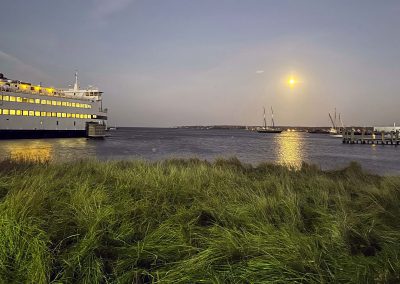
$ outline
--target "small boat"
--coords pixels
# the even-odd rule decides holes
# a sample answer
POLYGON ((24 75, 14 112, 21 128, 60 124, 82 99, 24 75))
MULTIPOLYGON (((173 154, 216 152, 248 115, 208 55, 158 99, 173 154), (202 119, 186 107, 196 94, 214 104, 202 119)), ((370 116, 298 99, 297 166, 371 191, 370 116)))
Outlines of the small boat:
POLYGON ((266 123, 266 119, 265 108, 264 106, 264 126, 257 129, 257 132, 260 133, 280 133, 283 131, 280 129, 275 127, 273 116, 273 110, 271 106, 271 121, 272 127, 268 127, 266 123))

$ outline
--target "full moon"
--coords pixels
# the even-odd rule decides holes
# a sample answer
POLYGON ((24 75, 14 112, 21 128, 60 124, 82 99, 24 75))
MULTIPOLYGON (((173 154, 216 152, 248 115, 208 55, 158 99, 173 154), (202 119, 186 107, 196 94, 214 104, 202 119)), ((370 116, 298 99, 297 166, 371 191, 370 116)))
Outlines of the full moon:
POLYGON ((290 87, 294 87, 297 82, 297 81, 294 77, 290 77, 287 81, 287 82, 290 87))

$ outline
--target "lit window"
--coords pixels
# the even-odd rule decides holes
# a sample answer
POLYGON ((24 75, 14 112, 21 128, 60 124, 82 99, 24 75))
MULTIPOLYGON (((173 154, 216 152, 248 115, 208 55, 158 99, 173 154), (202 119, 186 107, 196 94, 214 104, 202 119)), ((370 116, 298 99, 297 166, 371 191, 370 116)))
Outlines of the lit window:
POLYGON ((69 102, 67 102, 67 106, 70 107, 71 105, 71 103, 69 102))
POLYGON ((52 112, 51 115, 52 117, 56 117, 57 116, 56 112, 52 112))
POLYGON ((3 96, 3 100, 5 101, 9 101, 9 96, 3 96))
POLYGON ((7 109, 3 109, 3 113, 4 115, 8 115, 9 114, 9 110, 7 109))
POLYGON ((2 109, 0 109, 0 114, 2 114, 2 109))
POLYGON ((3 96, 1 94, 0 96, 0 100, 2 100, 3 96))
POLYGON ((24 116, 28 116, 29 114, 27 110, 23 110, 23 114, 24 116))
POLYGON ((41 103, 42 104, 46 104, 46 100, 43 100, 42 98, 41 103))
POLYGON ((35 100, 31 98, 29 99, 29 103, 35 103, 35 100))
POLYGON ((57 101, 51 101, 51 103, 54 107, 55 106, 57 105, 57 101))
POLYGON ((40 99, 35 99, 35 103, 38 104, 40 104, 40 99))
POLYGON ((41 112, 41 116, 44 117, 46 116, 46 112, 41 112))
POLYGON ((61 101, 57 101, 57 106, 61 106, 61 101))
POLYGON ((47 105, 51 105, 52 103, 52 101, 50 100, 48 100, 46 101, 47 105))
POLYGON ((51 112, 46 112, 46 116, 49 117, 51 117, 51 112))
POLYGON ((62 106, 66 106, 66 102, 63 101, 62 104, 62 106))
POLYGON ((62 117, 65 118, 66 117, 66 113, 62 113, 62 117))
POLYGON ((22 112, 21 110, 16 110, 16 115, 20 116, 22 112))
POLYGON ((91 109, 93 107, 90 105, 88 105, 88 108, 91 109))
POLYGON ((29 116, 34 116, 34 111, 29 110, 31 111, 29 111, 29 116))
POLYGON ((72 107, 76 107, 76 103, 73 102, 72 105, 72 107))
POLYGON ((97 118, 97 115, 92 115, 92 118, 95 119, 97 118))
POLYGON ((22 102, 27 103, 29 102, 28 98, 22 98, 22 102))
POLYGON ((80 108, 81 106, 81 104, 80 103, 76 103, 76 107, 80 108))
POLYGON ((40 116, 40 111, 35 111, 35 116, 40 116))
POLYGON ((72 114, 72 118, 75 118, 76 117, 74 113, 72 114))
POLYGON ((10 96, 10 102, 15 102, 16 100, 17 99, 13 96, 10 96))
POLYGON ((10 110, 9 114, 11 115, 15 115, 16 114, 15 110, 11 109, 10 110))
POLYGON ((20 97, 16 97, 16 101, 18 102, 22 102, 22 98, 20 97))
POLYGON ((71 113, 67 113, 67 118, 71 118, 71 113))
POLYGON ((61 117, 61 113, 57 112, 57 117, 61 117))

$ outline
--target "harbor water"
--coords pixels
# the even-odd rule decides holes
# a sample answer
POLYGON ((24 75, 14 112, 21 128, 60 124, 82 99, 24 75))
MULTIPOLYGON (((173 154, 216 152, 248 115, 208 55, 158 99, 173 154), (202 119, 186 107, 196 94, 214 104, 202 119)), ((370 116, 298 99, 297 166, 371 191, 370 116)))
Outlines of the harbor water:
POLYGON ((141 128, 121 128, 109 132, 110 136, 103 140, 92 140, 84 138, 0 140, 0 159, 53 161, 58 162, 89 158, 94 158, 102 160, 116 160, 139 159, 153 161, 171 158, 197 158, 212 161, 218 158, 237 157, 240 161, 255 165, 264 162, 287 164, 297 167, 304 162, 314 164, 323 169, 335 169, 343 167, 354 161, 360 163, 367 171, 380 174, 400 174, 400 147, 385 145, 356 145, 342 144, 341 139, 331 137, 325 134, 313 134, 302 132, 283 132, 279 134, 263 134, 244 130, 204 129, 141 128))

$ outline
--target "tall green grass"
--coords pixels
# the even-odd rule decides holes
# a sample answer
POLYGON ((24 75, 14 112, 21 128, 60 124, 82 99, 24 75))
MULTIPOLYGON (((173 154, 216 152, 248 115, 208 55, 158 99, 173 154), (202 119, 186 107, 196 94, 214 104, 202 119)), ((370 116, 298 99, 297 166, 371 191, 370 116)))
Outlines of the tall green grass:
POLYGON ((335 171, 322 171, 305 163, 299 170, 277 165, 263 164, 256 167, 242 164, 237 159, 221 160, 211 163, 193 160, 170 160, 154 163, 138 161, 103 162, 93 160, 58 164, 3 161, 0 165, 0 283, 288 283, 400 283, 400 177, 382 177, 366 173, 354 162, 344 169, 335 171))

